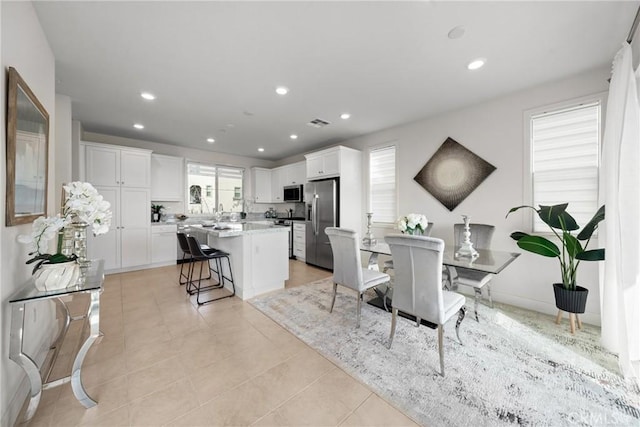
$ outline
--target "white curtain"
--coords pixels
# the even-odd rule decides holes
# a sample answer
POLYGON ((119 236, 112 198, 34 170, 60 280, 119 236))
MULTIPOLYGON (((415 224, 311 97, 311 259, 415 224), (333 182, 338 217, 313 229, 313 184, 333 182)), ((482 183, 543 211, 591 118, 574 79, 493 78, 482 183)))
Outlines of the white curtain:
POLYGON ((615 57, 609 91, 602 156, 602 175, 601 196, 606 206, 606 218, 603 231, 605 247, 604 273, 600 280, 602 343, 605 347, 619 355, 619 364, 624 377, 633 379, 640 384, 640 117, 639 74, 633 70, 631 46, 626 41, 615 57))

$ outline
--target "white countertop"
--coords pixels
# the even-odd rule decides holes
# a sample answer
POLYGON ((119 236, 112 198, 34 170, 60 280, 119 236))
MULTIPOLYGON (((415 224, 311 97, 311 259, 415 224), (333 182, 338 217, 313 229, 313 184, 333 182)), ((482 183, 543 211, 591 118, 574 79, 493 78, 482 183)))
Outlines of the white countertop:
POLYGON ((220 223, 216 226, 204 226, 200 224, 184 224, 188 227, 196 227, 216 237, 233 237, 251 234, 269 233, 288 232, 290 227, 286 226, 275 226, 272 222, 268 223, 265 221, 255 221, 257 222, 230 223, 220 223))

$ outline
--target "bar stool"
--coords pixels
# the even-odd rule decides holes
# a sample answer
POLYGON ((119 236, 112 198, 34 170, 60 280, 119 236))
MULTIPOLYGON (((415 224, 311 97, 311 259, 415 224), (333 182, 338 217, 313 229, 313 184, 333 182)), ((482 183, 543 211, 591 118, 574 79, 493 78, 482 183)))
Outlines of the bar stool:
MULTIPOLYGON (((180 247, 183 253, 179 278, 179 285, 185 285, 189 280, 193 266, 193 260, 187 239, 186 233, 177 232, 177 237, 180 247), (189 263, 188 270, 185 275, 183 268, 185 263, 189 263)), ((200 247, 204 253, 211 253, 217 251, 205 244, 201 244, 200 247)), ((211 271, 209 275, 206 279, 211 279, 211 271)))
POLYGON ((214 251, 208 253, 204 252, 200 244, 194 236, 187 236, 187 240, 191 256, 194 261, 201 261, 199 275, 197 282, 197 286, 193 276, 194 276, 195 267, 190 268, 189 278, 186 288, 189 294, 196 294, 196 301, 198 305, 201 305, 218 300, 235 296, 235 287, 232 270, 230 262, 229 254, 223 251, 210 248, 214 251), (225 280, 231 283, 232 289, 231 294, 209 299, 201 302, 199 298, 201 292, 224 288, 225 280), (209 270, 210 278, 212 272, 216 273, 218 278, 218 283, 210 286, 202 287, 201 283, 203 279, 208 279, 202 277, 204 261, 206 262, 209 270), (225 276, 223 269, 222 259, 226 259, 229 272, 229 277, 225 276), (211 268, 210 261, 215 259, 216 269, 211 268))

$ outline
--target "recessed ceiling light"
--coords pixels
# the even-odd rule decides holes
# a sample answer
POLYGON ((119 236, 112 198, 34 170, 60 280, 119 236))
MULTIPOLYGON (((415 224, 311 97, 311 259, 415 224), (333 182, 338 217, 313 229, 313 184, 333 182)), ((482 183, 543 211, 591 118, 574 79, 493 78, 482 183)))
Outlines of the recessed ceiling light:
POLYGON ((214 143, 215 141, 215 139, 213 138, 207 138, 207 142, 210 143, 214 143))
POLYGON ((289 89, 283 86, 280 86, 276 88, 276 93, 280 95, 285 95, 288 93, 289 89))
POLYGON ((258 148, 259 153, 260 152, 264 152, 264 148, 258 148))
POLYGON ((139 129, 139 130, 144 129, 144 125, 137 123, 133 125, 134 128, 139 129))
POLYGON ((476 70, 484 66, 486 62, 486 59, 484 58, 479 58, 474 60, 467 65, 467 68, 470 70, 476 70))
POLYGON ((143 99, 148 100, 155 100, 156 98, 156 96, 151 93, 147 92, 143 92, 140 94, 143 99))
POLYGON ((290 139, 294 140, 298 138, 298 135, 294 134, 291 134, 290 137, 290 139))
POLYGON ((466 29, 462 26, 456 26, 448 32, 448 38, 451 39, 456 39, 461 38, 464 34, 466 29))
POLYGON ((348 113, 342 113, 340 116, 341 119, 345 120, 350 118, 350 114, 348 113))

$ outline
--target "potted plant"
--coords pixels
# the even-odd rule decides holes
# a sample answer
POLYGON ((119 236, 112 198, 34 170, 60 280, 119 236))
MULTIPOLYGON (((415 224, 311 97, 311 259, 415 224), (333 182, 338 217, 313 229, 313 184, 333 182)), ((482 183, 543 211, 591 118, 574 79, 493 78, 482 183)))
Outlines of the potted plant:
POLYGON ((164 206, 162 205, 155 204, 151 204, 152 218, 152 222, 159 222, 161 217, 162 209, 164 209, 164 206))
POLYGON ((70 284, 74 284, 79 275, 78 263, 83 258, 79 252, 81 246, 78 241, 80 233, 73 231, 78 227, 84 230, 90 226, 95 236, 108 233, 112 215, 109 204, 90 183, 76 181, 63 186, 66 195, 61 214, 49 217, 39 217, 33 222, 31 234, 22 234, 17 237, 19 242, 32 245, 33 249, 28 255, 33 256, 25 263, 30 264, 35 263, 33 271, 36 288, 43 290, 51 290, 63 288, 70 284), (49 241, 57 236, 56 253, 49 253, 49 241))
POLYGON ((510 235, 521 249, 540 255, 548 257, 556 257, 560 263, 562 282, 553 284, 556 303, 556 307, 560 310, 571 313, 584 313, 589 290, 576 284, 577 271, 581 261, 600 261, 605 259, 605 253, 603 248, 595 249, 586 249, 598 225, 605 217, 605 206, 601 206, 589 222, 575 235, 571 233, 580 228, 573 217, 566 211, 568 203, 550 206, 539 205, 539 209, 528 205, 511 208, 507 215, 524 208, 531 209, 535 211, 543 222, 548 225, 559 241, 561 249, 557 244, 546 238, 517 231, 510 235))

